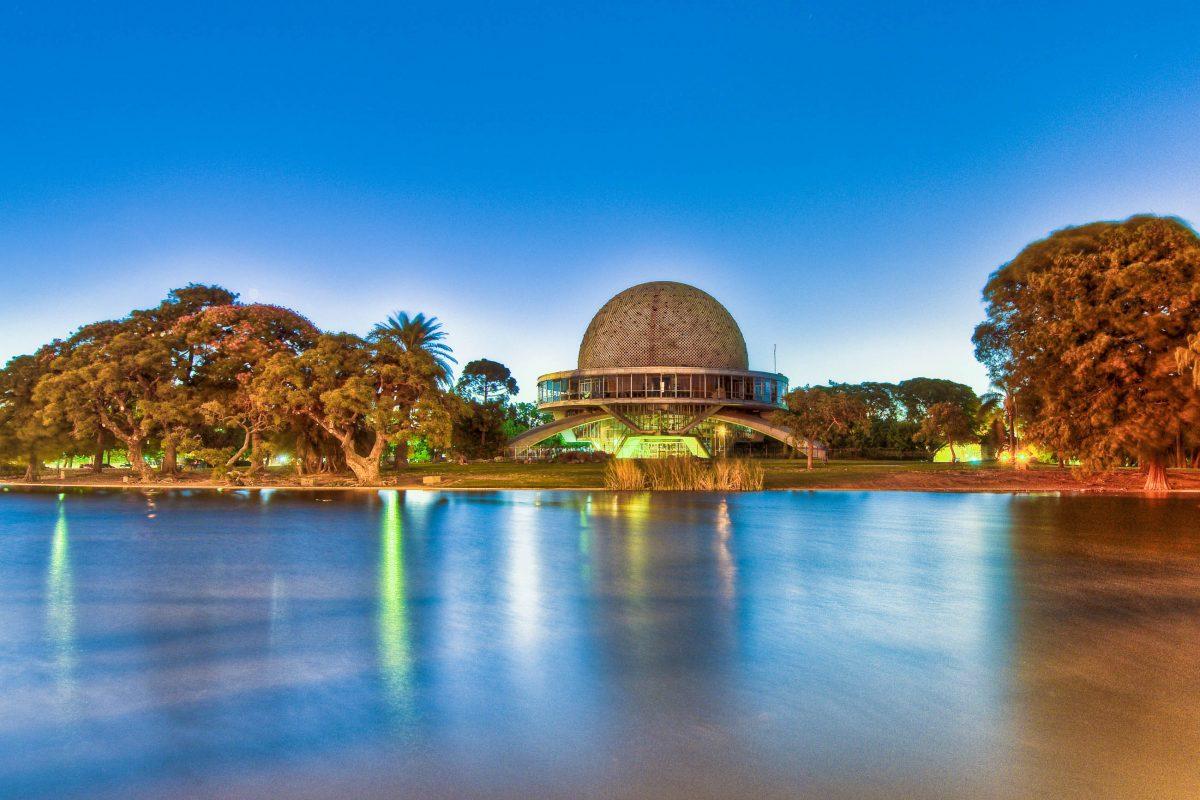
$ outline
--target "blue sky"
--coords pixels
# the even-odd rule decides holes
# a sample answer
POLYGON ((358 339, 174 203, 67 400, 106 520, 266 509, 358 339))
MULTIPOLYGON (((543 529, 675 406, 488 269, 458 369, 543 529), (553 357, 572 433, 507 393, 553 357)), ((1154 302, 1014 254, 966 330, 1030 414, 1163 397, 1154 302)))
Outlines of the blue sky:
POLYGON ((793 384, 941 375, 986 388, 969 341, 985 276, 1029 241, 1067 224, 1153 211, 1200 221, 1200 5, 1010 4, 777 3, 329 4, 282 3, 62 5, 19 0, 0 12, 0 359, 27 351, 84 323, 155 303, 170 288, 193 280, 224 284, 244 297, 292 306, 326 328, 362 332, 397 308, 442 318, 460 361, 486 356, 510 364, 528 397, 536 374, 574 366, 579 339, 592 313, 611 295, 635 282, 667 278, 694 283, 722 300, 743 326, 754 367, 771 369, 772 344, 793 384))

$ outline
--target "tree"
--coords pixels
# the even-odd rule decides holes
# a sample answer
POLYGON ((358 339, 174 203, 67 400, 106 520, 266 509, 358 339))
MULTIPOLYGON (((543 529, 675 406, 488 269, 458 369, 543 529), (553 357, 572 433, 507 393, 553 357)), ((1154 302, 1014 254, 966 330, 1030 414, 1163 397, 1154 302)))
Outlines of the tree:
POLYGON ((170 348, 165 340, 142 319, 129 318, 123 321, 95 323, 82 328, 67 341, 51 343, 42 353, 49 359, 49 371, 39 381, 34 391, 33 401, 41 407, 43 424, 68 426, 77 439, 92 439, 100 429, 106 430, 125 446, 130 463, 143 480, 152 480, 151 470, 144 457, 146 442, 155 428, 164 395, 170 391, 172 377, 170 348))
POLYGON ((452 375, 452 365, 457 363, 452 354, 452 350, 445 342, 447 335, 437 317, 431 316, 427 318, 420 312, 412 316, 403 311, 397 311, 384 322, 376 325, 370 336, 375 339, 388 338, 394 340, 404 349, 410 352, 423 351, 431 356, 438 371, 438 382, 440 386, 449 387, 452 375))
MULTIPOLYGON (((1015 450, 1011 449, 1011 443, 1007 422, 1007 410, 1005 406, 1005 396, 996 392, 988 392, 980 397, 980 409, 975 422, 975 428, 979 433, 980 444, 993 456, 1007 450, 1010 456, 1015 456, 1015 450)), ((1011 458, 1012 463, 1017 463, 1017 458, 1011 458)))
MULTIPOLYGON (((455 388, 456 393, 466 401, 486 406, 492 404, 499 406, 506 405, 509 399, 518 392, 518 386, 509 369, 501 363, 487 359, 477 359, 469 362, 465 365, 455 388)), ((482 425, 483 416, 477 415, 479 424, 479 450, 487 449, 487 439, 490 427, 482 425)))
POLYGON ((897 386, 898 399, 903 408, 907 419, 919 423, 926 417, 930 408, 938 403, 949 402, 958 406, 969 416, 975 416, 979 410, 980 401, 973 389, 967 385, 944 379, 920 377, 901 381, 897 386))
POLYGON ((43 457, 56 441, 56 430, 43 422, 38 404, 34 400, 34 390, 45 371, 45 365, 33 356, 23 355, 12 358, 0 372, 0 454, 22 460, 25 466, 24 481, 33 482, 37 480, 43 457))
POLYGON ((1168 489, 1166 466, 1169 450, 1184 437, 1192 436, 1200 419, 1200 391, 1181 375, 1176 355, 1200 329, 1200 238, 1180 219, 1144 215, 1117 222, 1100 222, 1062 230, 1028 246, 991 276, 984 290, 988 317, 975 331, 976 352, 1015 394, 1024 420, 1024 436, 1060 454, 1079 458, 1087 468, 1105 468, 1134 457, 1146 471, 1146 490, 1168 489))
MULTIPOLYGON (((421 312, 411 316, 406 312, 398 310, 384 322, 376 325, 370 334, 374 340, 389 339, 396 342, 407 352, 424 352, 432 358, 437 370, 437 383, 439 387, 448 389, 451 385, 452 375, 452 365, 457 364, 450 347, 445 342, 447 336, 436 316, 427 317, 421 312)), ((396 443, 394 450, 394 465, 398 468, 408 463, 408 439, 396 443)))
POLYGON ((452 448, 466 458, 490 458, 500 453, 507 439, 505 434, 506 408, 495 402, 485 403, 452 396, 452 448))
POLYGON ((228 306, 236 302, 237 295, 220 286, 191 283, 183 287, 171 290, 163 302, 151 309, 133 311, 129 317, 132 321, 163 337, 171 352, 171 380, 163 387, 158 401, 154 406, 163 452, 160 471, 166 476, 177 473, 177 450, 187 441, 196 441, 195 430, 200 421, 199 405, 202 401, 203 381, 198 369, 202 360, 196 348, 178 329, 179 322, 208 308, 228 306))
POLYGON ((507 367, 501 363, 487 359, 480 359, 469 362, 464 366, 455 390, 462 397, 486 404, 494 400, 502 404, 519 391, 516 381, 507 367))
POLYGON ((347 465, 362 485, 379 482, 380 460, 388 444, 397 444, 417 431, 439 444, 449 440, 449 414, 437 390, 438 366, 428 352, 406 349, 389 336, 368 341, 348 333, 319 335, 313 347, 301 353, 283 352, 274 354, 251 382, 255 402, 284 413, 306 417, 338 443, 347 465))
POLYGON ((547 412, 540 411, 536 403, 530 402, 515 402, 507 404, 504 408, 504 434, 506 438, 512 438, 532 428, 546 423, 552 420, 552 415, 547 412))
POLYGON ((813 441, 826 441, 834 432, 847 430, 852 426, 865 423, 867 419, 867 407, 862 399, 851 394, 829 387, 813 386, 794 389, 784 396, 786 409, 772 413, 772 420, 790 431, 794 438, 789 443, 794 448, 799 448, 798 440, 805 440, 807 459, 807 469, 813 469, 813 441))
POLYGON ((944 444, 949 445, 952 463, 957 463, 957 456, 954 447, 956 443, 961 444, 977 439, 975 420, 958 404, 948 401, 944 401, 929 407, 917 433, 917 438, 927 443, 931 450, 936 451, 944 444))
POLYGON ((164 445, 163 471, 173 471, 175 448, 192 423, 190 390, 195 378, 196 354, 173 330, 179 319, 214 304, 231 304, 237 296, 221 287, 191 284, 173 291, 155 308, 133 311, 125 319, 88 324, 66 340, 55 341, 38 352, 48 362, 48 369, 34 390, 34 401, 41 406, 44 423, 68 426, 76 439, 98 441, 105 430, 126 447, 130 463, 144 481, 153 478, 144 455, 150 437, 160 434, 164 445))
POLYGON ((262 304, 231 304, 210 307, 181 318, 172 329, 194 356, 192 400, 205 420, 211 424, 240 429, 243 435, 239 448, 226 460, 225 467, 231 467, 249 451, 251 463, 256 470, 262 463, 260 452, 263 435, 285 422, 272 407, 261 402, 261 396, 252 391, 253 381, 272 355, 279 352, 301 353, 313 345, 320 332, 309 320, 286 308, 262 304))

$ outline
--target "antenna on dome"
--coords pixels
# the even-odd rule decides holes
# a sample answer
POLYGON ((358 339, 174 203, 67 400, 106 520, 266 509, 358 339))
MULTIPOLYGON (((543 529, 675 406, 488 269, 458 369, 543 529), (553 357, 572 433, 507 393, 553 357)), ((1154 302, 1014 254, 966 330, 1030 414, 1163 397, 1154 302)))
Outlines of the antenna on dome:
POLYGON ((778 373, 777 364, 777 344, 773 344, 773 372, 778 373))

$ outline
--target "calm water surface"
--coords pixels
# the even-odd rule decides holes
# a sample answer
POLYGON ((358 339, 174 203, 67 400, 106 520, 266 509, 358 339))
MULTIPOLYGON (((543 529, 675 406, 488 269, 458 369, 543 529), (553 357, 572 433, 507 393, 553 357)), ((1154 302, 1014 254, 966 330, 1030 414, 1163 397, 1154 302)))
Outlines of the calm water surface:
POLYGON ((69 493, 0 493, 0 795, 18 797, 848 797, 1200 797, 1200 500, 902 493, 620 494, 573 492, 310 494, 257 492, 69 493))

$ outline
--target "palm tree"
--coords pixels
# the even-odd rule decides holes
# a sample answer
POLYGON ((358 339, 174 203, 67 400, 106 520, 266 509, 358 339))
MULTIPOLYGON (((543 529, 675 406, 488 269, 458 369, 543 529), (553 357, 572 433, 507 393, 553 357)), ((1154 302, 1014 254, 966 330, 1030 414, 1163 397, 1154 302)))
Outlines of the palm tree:
POLYGON ((452 354, 452 350, 444 341, 448 335, 442 328, 442 324, 433 316, 427 317, 420 312, 410 317, 407 312, 397 311, 384 322, 376 325, 371 334, 376 337, 389 337, 399 343, 407 351, 411 352, 421 350, 429 354, 438 368, 438 383, 447 389, 450 385, 453 371, 452 364, 458 364, 452 354))

